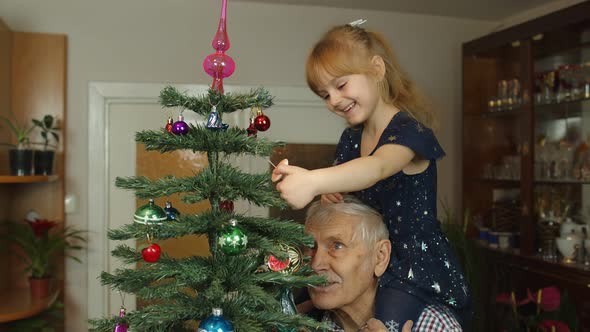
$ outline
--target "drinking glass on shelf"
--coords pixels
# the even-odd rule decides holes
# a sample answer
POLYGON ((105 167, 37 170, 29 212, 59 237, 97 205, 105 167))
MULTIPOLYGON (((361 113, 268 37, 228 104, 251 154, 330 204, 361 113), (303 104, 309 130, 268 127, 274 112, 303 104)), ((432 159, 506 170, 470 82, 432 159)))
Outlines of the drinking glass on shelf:
POLYGON ((493 165, 490 163, 486 163, 483 168, 483 178, 486 179, 493 179, 494 176, 493 171, 493 165))
POLYGON ((572 65, 571 86, 571 100, 578 100, 584 98, 584 86, 585 80, 583 70, 583 65, 572 65))
POLYGON ((554 179, 558 178, 560 170, 559 169, 559 164, 558 162, 560 158, 559 153, 558 145, 553 142, 546 143, 547 163, 545 178, 550 179, 554 179))
POLYGON ((498 97, 497 106, 499 111, 503 110, 508 108, 508 82, 505 80, 500 80, 498 83, 498 97))
POLYGON ((493 97, 488 100, 488 112, 495 112, 497 108, 497 98, 495 97, 493 97))
POLYGON ((543 99, 544 75, 543 73, 535 73, 534 84, 533 90, 534 94, 533 96, 535 105, 538 105, 543 103, 543 99))
POLYGON ((571 100, 572 75, 573 72, 572 65, 560 65, 557 71, 558 75, 557 76, 557 92, 555 98, 557 103, 567 101, 571 100))
POLYGON ((557 87, 557 72, 555 71, 550 71, 543 74, 543 99, 544 103, 551 103, 554 101, 555 95, 555 90, 557 87))
POLYGON ((582 98, 590 98, 590 62, 587 62, 581 66, 581 75, 580 73, 581 79, 581 83, 583 86, 581 93, 582 94, 582 98))
POLYGON ((548 155, 546 145, 546 137, 542 134, 537 141, 535 147, 535 168, 534 172, 535 176, 535 179, 541 180, 546 178, 548 165, 547 163, 548 159, 548 155))
POLYGON ((521 84, 518 78, 513 78, 509 83, 509 102, 511 99, 512 105, 513 105, 517 107, 521 104, 521 84))

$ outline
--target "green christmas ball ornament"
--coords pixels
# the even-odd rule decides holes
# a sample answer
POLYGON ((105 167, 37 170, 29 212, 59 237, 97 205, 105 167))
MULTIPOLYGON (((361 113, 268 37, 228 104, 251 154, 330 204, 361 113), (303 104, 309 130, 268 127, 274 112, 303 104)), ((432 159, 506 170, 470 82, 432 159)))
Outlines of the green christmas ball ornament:
POLYGON ((231 219, 228 226, 222 229, 218 234, 218 246, 222 252, 228 255, 237 255, 243 252, 246 248, 248 242, 248 238, 242 229, 237 226, 237 220, 231 219))
POLYGON ((142 206, 137 209, 134 215, 134 222, 146 225, 161 225, 163 220, 164 222, 167 218, 167 213, 160 207, 154 203, 153 199, 150 199, 148 203, 142 206))

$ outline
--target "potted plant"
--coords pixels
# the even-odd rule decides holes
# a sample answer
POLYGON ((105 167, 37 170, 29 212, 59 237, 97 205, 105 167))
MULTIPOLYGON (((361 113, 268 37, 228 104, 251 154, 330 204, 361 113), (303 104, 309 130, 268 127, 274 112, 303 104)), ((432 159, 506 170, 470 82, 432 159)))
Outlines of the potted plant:
POLYGON ((16 119, 12 120, 5 116, 0 116, 1 119, 16 137, 16 144, 8 143, 0 143, 1 144, 10 146, 9 154, 10 170, 11 175, 20 175, 18 176, 30 175, 32 170, 33 152, 29 146, 30 141, 29 136, 34 127, 21 126, 16 119))
POLYGON ((8 229, 4 232, 2 238, 5 242, 14 246, 18 250, 14 250, 15 255, 22 260, 25 265, 25 272, 30 273, 30 278, 31 294, 36 297, 44 297, 49 294, 50 286, 50 282, 52 278, 52 270, 56 258, 64 255, 79 262, 81 262, 78 258, 70 253, 71 250, 79 250, 83 248, 78 244, 87 240, 81 235, 85 232, 79 230, 75 230, 69 227, 58 227, 57 223, 53 221, 42 219, 37 219, 33 221, 27 220, 23 222, 9 222, 5 224, 8 229))
POLYGON ((40 129, 43 142, 39 143, 43 146, 43 150, 36 150, 34 154, 34 173, 37 175, 48 175, 52 174, 55 151, 59 142, 59 131, 60 129, 55 118, 51 115, 45 115, 42 120, 34 119, 32 120, 33 126, 40 129), (55 142, 55 145, 49 143, 51 136, 55 142))
POLYGON ((504 293, 497 295, 496 299, 496 303, 501 305, 497 311, 502 316, 500 319, 504 331, 510 331, 551 332, 551 331, 562 332, 578 331, 578 321, 574 305, 572 304, 566 290, 562 294, 558 288, 554 287, 545 287, 533 293, 528 289, 525 296, 521 299, 517 298, 516 292, 504 293))

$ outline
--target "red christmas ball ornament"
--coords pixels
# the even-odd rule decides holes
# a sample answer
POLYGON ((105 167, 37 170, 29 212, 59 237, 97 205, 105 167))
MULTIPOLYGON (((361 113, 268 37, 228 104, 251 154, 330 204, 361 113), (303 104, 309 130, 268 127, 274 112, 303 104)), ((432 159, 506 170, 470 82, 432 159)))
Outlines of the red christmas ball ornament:
POLYGON ((161 249, 159 245, 154 243, 152 243, 147 247, 142 250, 142 256, 144 260, 145 261, 149 263, 154 263, 158 261, 160 257, 161 253, 161 249))
POLYGON ((248 136, 252 136, 256 137, 257 135, 258 130, 255 128, 254 123, 254 118, 252 118, 249 127, 247 129, 247 134, 248 136))
POLYGON ((173 125, 173 121, 172 117, 169 117, 167 123, 165 127, 165 129, 168 133, 172 133, 173 125))
POLYGON ((261 131, 265 131, 269 129, 270 125, 270 119, 260 111, 259 112, 255 119, 254 120, 254 126, 257 130, 261 131))
POLYGON ((227 200, 225 200, 220 202, 219 207, 220 209, 229 213, 232 213, 234 210, 234 205, 233 201, 227 200))

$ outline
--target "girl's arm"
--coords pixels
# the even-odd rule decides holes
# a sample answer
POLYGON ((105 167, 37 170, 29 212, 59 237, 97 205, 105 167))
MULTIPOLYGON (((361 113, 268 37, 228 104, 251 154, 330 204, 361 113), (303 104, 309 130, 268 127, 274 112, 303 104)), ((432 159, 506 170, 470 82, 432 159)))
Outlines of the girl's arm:
POLYGON ((302 168, 281 163, 273 172, 273 180, 282 176, 283 180, 277 185, 277 190, 281 193, 281 197, 287 201, 293 208, 298 209, 305 207, 316 195, 331 193, 356 191, 369 188, 379 181, 399 172, 412 161, 415 155, 413 151, 405 146, 393 144, 388 144, 381 147, 371 156, 361 157, 336 166, 308 171, 302 168))

